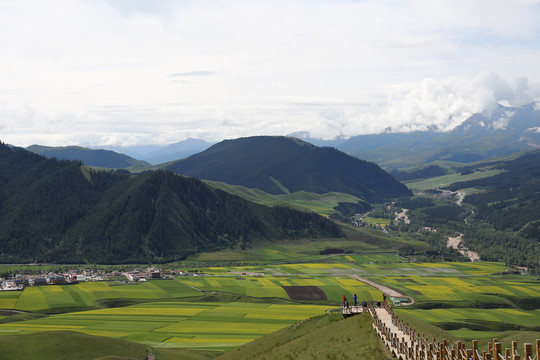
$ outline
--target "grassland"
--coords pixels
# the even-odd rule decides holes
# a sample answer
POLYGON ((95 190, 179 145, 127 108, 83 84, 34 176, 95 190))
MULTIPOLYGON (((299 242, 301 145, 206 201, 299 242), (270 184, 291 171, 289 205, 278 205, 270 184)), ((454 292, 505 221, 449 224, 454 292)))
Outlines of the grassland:
POLYGON ((482 178, 494 176, 503 172, 503 170, 495 169, 483 169, 480 171, 474 171, 473 173, 465 175, 458 173, 416 181, 405 182, 408 188, 412 190, 417 190, 421 191, 431 189, 447 186, 453 183, 458 182, 474 180, 482 178))
POLYGON ((77 332, 67 331, 47 331, 43 332, 34 333, 30 336, 22 335, 14 335, 0 336, 0 346, 2 359, 47 360, 69 359, 72 360, 92 360, 104 357, 110 357, 115 356, 119 359, 126 359, 143 360, 147 359, 148 349, 146 346, 115 339, 91 336, 77 332))
POLYGON ((314 318, 286 328, 268 336, 227 352, 218 358, 219 360, 238 359, 358 359, 375 360, 391 358, 390 354, 385 353, 379 344, 380 340, 371 325, 371 318, 365 314, 343 320, 341 315, 330 315, 314 318))
POLYGON ((421 241, 392 236, 384 234, 379 230, 364 228, 357 228, 343 224, 342 229, 346 237, 324 241, 306 240, 306 239, 277 244, 270 243, 256 244, 251 248, 245 250, 235 249, 226 249, 214 252, 198 254, 189 258, 187 263, 199 264, 203 262, 251 262, 255 264, 264 263, 309 261, 318 262, 328 257, 319 254, 327 248, 339 248, 359 254, 384 252, 394 254, 402 248, 415 248, 420 251, 428 248, 427 244, 421 241))
POLYGON ((28 334, 45 331, 74 331, 90 335, 126 340, 155 347, 223 350, 233 348, 312 316, 324 314, 329 306, 307 305, 285 305, 265 303, 250 303, 234 302, 230 303, 180 302, 155 302, 124 307, 60 314, 30 321, 0 324, 0 334, 28 334))
POLYGON ((344 193, 333 192, 322 194, 300 191, 294 193, 277 195, 272 195, 258 189, 248 188, 242 186, 226 184, 221 182, 211 181, 204 181, 209 185, 241 197, 247 200, 269 206, 281 205, 285 204, 300 209, 312 211, 327 216, 337 212, 334 208, 341 202, 355 203, 362 202, 362 200, 352 195, 344 193))

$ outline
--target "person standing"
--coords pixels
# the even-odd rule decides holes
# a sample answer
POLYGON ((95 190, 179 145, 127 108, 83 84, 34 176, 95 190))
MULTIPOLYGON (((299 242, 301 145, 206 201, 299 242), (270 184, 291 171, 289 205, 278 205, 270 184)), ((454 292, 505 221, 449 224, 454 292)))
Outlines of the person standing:
POLYGON ((358 295, 354 294, 354 306, 357 306, 357 296, 358 295))

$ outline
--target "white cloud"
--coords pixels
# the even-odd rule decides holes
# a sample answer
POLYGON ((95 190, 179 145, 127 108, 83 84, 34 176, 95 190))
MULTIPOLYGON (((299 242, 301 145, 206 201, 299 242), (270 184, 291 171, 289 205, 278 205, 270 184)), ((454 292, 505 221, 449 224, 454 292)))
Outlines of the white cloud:
POLYGON ((95 0, 46 1, 20 0, 0 3, 0 127, 4 140, 24 144, 31 139, 48 145, 60 141, 121 143, 177 141, 189 136, 217 140, 228 137, 262 134, 281 134, 304 130, 324 138, 380 131, 386 128, 409 130, 435 126, 446 129, 456 125, 471 113, 493 109, 500 100, 519 105, 538 97, 540 78, 539 67, 540 7, 537 1, 430 1, 266 0, 189 1, 95 0))
POLYGON ((474 113, 489 113, 494 110, 499 102, 505 101, 514 106, 526 104, 533 100, 533 96, 525 78, 512 81, 506 80, 494 73, 482 73, 474 76, 455 77, 439 80, 429 79, 423 80, 420 86, 403 95, 399 95, 389 101, 388 107, 381 116, 388 116, 390 124, 396 130, 410 130, 425 129, 429 127, 435 127, 444 131, 454 128, 474 113))

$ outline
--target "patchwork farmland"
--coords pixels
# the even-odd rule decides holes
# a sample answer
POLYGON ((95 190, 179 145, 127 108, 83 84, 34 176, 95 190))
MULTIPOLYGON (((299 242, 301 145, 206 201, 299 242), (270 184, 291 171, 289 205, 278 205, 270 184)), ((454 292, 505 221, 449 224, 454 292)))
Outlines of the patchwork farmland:
POLYGON ((305 305, 285 305, 262 303, 246 303, 240 302, 222 303, 156 302, 125 307, 61 314, 40 319, 22 322, 0 324, 0 333, 5 335, 14 333, 27 334, 48 330, 68 330, 81 332, 86 334, 110 337, 136 342, 156 347, 194 348, 217 349, 223 350, 238 346, 307 318, 325 313, 329 306, 305 305))
POLYGON ((355 293, 359 300, 382 300, 382 292, 352 277, 358 275, 401 292, 414 299, 415 305, 396 309, 396 314, 425 327, 427 333, 433 336, 467 340, 479 338, 481 342, 494 337, 532 341, 540 336, 540 313, 538 307, 540 296, 540 282, 531 276, 519 275, 499 275, 507 269, 501 263, 409 263, 394 255, 380 254, 331 256, 327 262, 198 268, 205 276, 179 276, 169 280, 155 280, 134 284, 115 282, 90 282, 71 285, 28 287, 23 291, 0 291, 0 305, 2 309, 30 312, 25 314, 42 314, 38 317, 10 323, 10 316, 0 318, 0 335, 21 334, 33 334, 44 331, 72 331, 134 342, 158 349, 213 350, 215 355, 247 343, 308 318, 318 316, 338 307, 344 294, 351 301, 355 293))

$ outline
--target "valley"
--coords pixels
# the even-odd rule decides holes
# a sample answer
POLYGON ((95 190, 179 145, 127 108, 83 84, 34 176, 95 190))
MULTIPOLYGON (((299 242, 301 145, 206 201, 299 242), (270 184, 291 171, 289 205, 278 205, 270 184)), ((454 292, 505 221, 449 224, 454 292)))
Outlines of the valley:
MULTIPOLYGON (((23 337, 44 332, 68 331, 138 343, 145 346, 160 359, 168 359, 164 354, 182 350, 193 355, 199 353, 209 357, 224 356, 237 347, 285 328, 295 328, 297 322, 309 318, 325 317, 327 312, 338 309, 344 293, 349 300, 357 293, 359 301, 381 301, 384 289, 388 298, 402 295, 414 299, 413 303, 395 310, 398 315, 435 325, 430 334, 451 339, 478 339, 482 345, 494 336, 506 342, 516 338, 524 342, 533 342, 540 336, 538 300, 540 296, 540 282, 530 275, 500 275, 507 270, 504 264, 480 262, 468 263, 451 262, 433 263, 416 263, 383 254, 361 255, 334 255, 321 262, 199 267, 195 276, 177 276, 134 284, 117 281, 82 282, 74 285, 52 285, 26 288, 22 291, 0 292, 0 305, 4 310, 0 319, 0 345, 5 337, 23 337), (125 302, 123 307, 107 307, 121 300, 125 302), (6 310, 25 310, 24 317, 6 310)), ((163 266, 165 271, 186 267, 180 263, 163 266)))
MULTIPOLYGON (((309 190, 294 191, 286 177, 272 176, 272 184, 280 183, 278 189, 226 183, 223 179, 201 181, 161 170, 129 175, 121 172, 99 170, 77 163, 48 160, 4 148, 3 166, 3 236, 27 245, 31 235, 47 231, 49 238, 40 236, 40 251, 48 257, 33 253, 30 263, 42 259, 66 259, 68 264, 0 265, 1 277, 47 276, 56 271, 72 274, 89 267, 100 273, 118 274, 151 265, 167 276, 134 283, 125 276, 112 276, 70 284, 27 286, 22 291, 0 291, 0 347, 41 338, 33 347, 56 358, 76 349, 59 347, 52 353, 47 344, 59 338, 102 343, 103 353, 85 350, 90 360, 106 356, 124 356, 128 347, 140 352, 127 358, 168 360, 178 357, 189 359, 266 358, 259 350, 271 347, 275 358, 302 353, 324 341, 320 334, 326 330, 358 332, 371 346, 336 338, 318 351, 327 356, 336 351, 344 355, 378 359, 390 356, 381 346, 367 316, 342 320, 339 308, 342 296, 375 303, 383 300, 383 293, 394 306, 394 313, 432 338, 464 341, 477 340, 484 348, 494 337, 507 347, 514 341, 534 343, 540 336, 540 283, 538 279, 537 204, 537 151, 467 164, 444 163, 444 175, 406 180, 407 191, 388 180, 389 193, 375 195, 365 182, 360 192, 349 193, 344 183, 335 188, 331 181, 317 188, 314 174, 309 190), (61 223, 39 208, 29 215, 24 212, 39 202, 48 210, 63 217, 61 223), (511 213, 515 220, 502 228, 500 219, 511 213), (74 234, 79 235, 72 252, 68 251, 74 234), (42 175, 37 183, 30 180, 35 171, 42 175), (47 196, 57 191, 63 195, 57 199, 47 196), (84 204, 77 212, 69 203, 84 204), (30 216, 33 226, 21 221, 30 216), (17 192, 21 184, 26 184, 25 192, 17 192), (504 188, 511 180, 513 185, 509 191, 504 188), (89 229, 107 229, 100 234, 89 229), (43 229, 35 226, 51 223, 43 229)), ((14 359, 30 358, 24 347, 15 347, 9 355, 14 359)), ((3 242, 3 254, 15 254, 16 242, 3 242)), ((334 153, 313 153, 311 146, 301 143, 299 148, 310 156, 334 153)), ((361 164, 347 159, 342 164, 361 164)), ((331 171, 314 168, 308 171, 331 171)), ((290 146, 297 151, 298 142, 290 146)))

